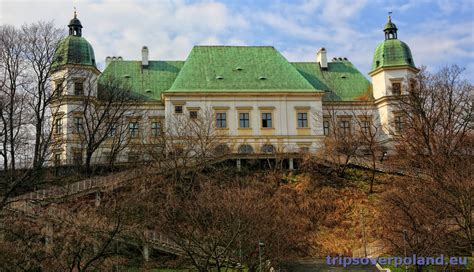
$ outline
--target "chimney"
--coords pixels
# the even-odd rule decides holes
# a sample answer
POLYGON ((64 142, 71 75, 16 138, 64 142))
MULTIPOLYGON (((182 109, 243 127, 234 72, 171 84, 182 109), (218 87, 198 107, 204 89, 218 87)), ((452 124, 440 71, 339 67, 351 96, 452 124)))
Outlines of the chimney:
POLYGON ((149 63, 148 56, 148 50, 147 46, 143 46, 142 49, 142 67, 147 68, 149 63))
POLYGON ((324 70, 328 69, 328 65, 327 58, 326 49, 324 48, 320 48, 317 52, 317 61, 322 69, 324 70))
POLYGON ((109 56, 107 56, 105 60, 106 67, 107 66, 108 66, 112 60, 113 59, 109 56))

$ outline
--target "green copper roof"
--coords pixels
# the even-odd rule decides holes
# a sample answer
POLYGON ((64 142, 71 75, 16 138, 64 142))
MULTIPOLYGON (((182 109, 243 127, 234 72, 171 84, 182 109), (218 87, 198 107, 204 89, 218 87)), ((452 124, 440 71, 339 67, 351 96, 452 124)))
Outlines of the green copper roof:
POLYGON ((405 66, 410 66, 416 69, 412 56, 411 51, 407 44, 397 39, 387 39, 379 44, 376 48, 374 55, 372 67, 372 71, 382 67, 405 66))
POLYGON ((82 37, 70 35, 64 39, 59 43, 55 53, 55 56, 53 64, 53 68, 56 68, 62 65, 69 64, 73 64, 88 65, 96 67, 94 52, 92 46, 82 37))
POLYGON ((148 100, 160 100, 162 92, 256 92, 327 92, 322 99, 326 101, 360 101, 372 99, 372 90, 370 82, 348 61, 341 61, 329 62, 327 70, 321 70, 317 62, 302 62, 290 63, 272 47, 260 46, 251 46, 247 47, 237 46, 195 46, 186 61, 149 61, 148 68, 143 68, 140 61, 133 61, 117 60, 111 61, 99 78, 99 82, 110 76, 125 80, 133 92, 139 99, 148 100))
POLYGON ((326 91, 327 92, 323 97, 323 101, 361 101, 373 99, 371 84, 360 71, 358 71, 352 63, 348 61, 337 61, 333 62, 328 62, 328 70, 322 70, 317 62, 295 62, 291 64, 305 77, 305 79, 317 89, 326 91))
POLYGON ((194 46, 178 76, 168 92, 183 92, 196 91, 215 92, 224 91, 253 92, 257 90, 260 92, 298 91, 299 92, 318 92, 276 49, 270 46, 194 46))
POLYGON ((142 61, 136 61, 114 60, 109 64, 101 75, 100 78, 111 76, 124 79, 135 94, 141 97, 145 100, 161 100, 161 92, 169 89, 175 80, 180 70, 184 63, 183 61, 149 61, 149 65, 147 69, 142 68, 142 61))

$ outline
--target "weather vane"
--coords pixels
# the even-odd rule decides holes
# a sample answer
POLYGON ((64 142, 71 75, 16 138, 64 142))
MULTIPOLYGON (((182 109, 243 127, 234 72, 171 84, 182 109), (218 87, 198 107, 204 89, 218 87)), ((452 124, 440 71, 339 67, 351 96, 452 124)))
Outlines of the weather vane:
POLYGON ((74 18, 76 18, 77 17, 76 8, 74 5, 74 18))

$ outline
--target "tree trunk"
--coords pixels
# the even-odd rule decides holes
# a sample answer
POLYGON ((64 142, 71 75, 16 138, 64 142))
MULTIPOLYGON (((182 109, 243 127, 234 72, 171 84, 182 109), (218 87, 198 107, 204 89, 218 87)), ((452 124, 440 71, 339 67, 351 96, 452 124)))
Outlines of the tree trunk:
POLYGON ((85 170, 87 176, 90 176, 92 173, 91 163, 93 152, 92 152, 89 150, 87 150, 86 153, 85 170))
POLYGON ((372 174, 371 178, 369 194, 373 193, 373 187, 375 179, 376 169, 376 161, 375 152, 372 152, 372 174))

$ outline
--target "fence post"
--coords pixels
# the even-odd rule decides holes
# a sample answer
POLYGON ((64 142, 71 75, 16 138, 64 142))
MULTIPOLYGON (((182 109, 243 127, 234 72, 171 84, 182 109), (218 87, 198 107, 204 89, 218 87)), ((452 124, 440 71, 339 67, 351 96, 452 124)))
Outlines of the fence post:
POLYGON ((98 207, 100 206, 101 198, 100 191, 96 191, 95 196, 95 206, 98 207))
POLYGON ((289 170, 294 170, 294 159, 293 158, 289 158, 289 170))

